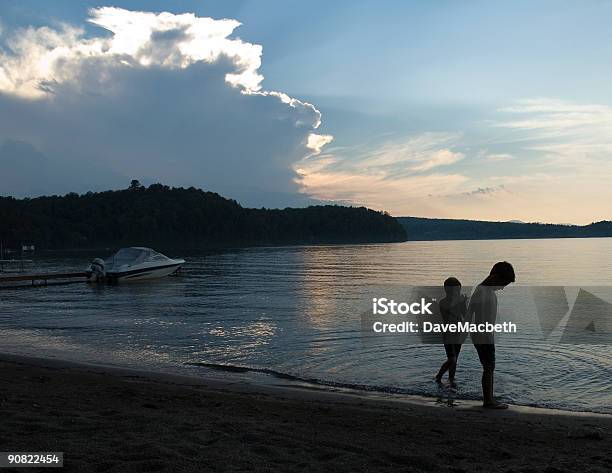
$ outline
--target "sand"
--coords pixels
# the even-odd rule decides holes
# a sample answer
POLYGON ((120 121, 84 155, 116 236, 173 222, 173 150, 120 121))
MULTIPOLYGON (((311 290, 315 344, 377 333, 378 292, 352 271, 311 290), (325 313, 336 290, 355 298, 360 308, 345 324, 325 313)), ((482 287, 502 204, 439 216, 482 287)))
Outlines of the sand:
POLYGON ((284 387, 274 387, 205 380, 31 358, 1 355, 0 451, 64 451, 65 471, 73 472, 226 471, 331 471, 526 472, 612 472, 612 416, 573 414, 511 406, 508 411, 485 411, 474 403, 462 402, 455 408, 435 404, 435 400, 401 397, 368 396, 284 387))

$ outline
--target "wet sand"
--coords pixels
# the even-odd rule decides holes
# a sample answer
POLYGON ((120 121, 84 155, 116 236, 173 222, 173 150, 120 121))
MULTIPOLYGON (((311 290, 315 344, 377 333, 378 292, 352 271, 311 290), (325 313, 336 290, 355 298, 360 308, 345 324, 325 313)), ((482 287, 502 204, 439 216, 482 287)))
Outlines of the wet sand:
POLYGON ((612 470, 612 416, 567 413, 510 406, 508 411, 487 411, 465 400, 454 408, 435 404, 435 400, 341 393, 284 386, 264 386, 192 378, 0 354, 1 391, 0 451, 64 451, 65 471, 84 472, 309 471, 340 471, 517 472, 608 472, 612 470))

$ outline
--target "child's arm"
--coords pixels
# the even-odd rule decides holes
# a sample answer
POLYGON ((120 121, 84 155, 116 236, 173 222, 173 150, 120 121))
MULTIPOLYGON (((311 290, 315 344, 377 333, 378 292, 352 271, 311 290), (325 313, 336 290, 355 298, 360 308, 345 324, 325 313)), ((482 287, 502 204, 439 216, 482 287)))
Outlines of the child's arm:
MULTIPOLYGON (((477 298, 475 298, 473 294, 469 301, 467 305, 466 316, 466 321, 473 321, 475 312, 477 311, 477 298)), ((466 297, 466 301, 467 303, 467 298, 466 297)))
POLYGON ((447 310, 448 312, 447 302, 446 298, 444 298, 439 301, 438 305, 441 318, 442 318, 443 322, 446 322, 447 318, 447 310))
POLYGON ((460 317, 463 321, 465 321, 468 309, 467 302, 467 297, 464 295, 459 295, 460 299, 457 305, 457 307, 460 317))

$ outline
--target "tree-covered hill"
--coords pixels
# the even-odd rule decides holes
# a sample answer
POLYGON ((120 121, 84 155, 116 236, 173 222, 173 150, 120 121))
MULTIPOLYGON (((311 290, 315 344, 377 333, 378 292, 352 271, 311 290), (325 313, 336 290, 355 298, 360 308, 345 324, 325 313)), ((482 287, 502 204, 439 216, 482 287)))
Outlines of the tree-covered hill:
POLYGON ((0 238, 6 247, 16 247, 22 243, 33 244, 42 249, 64 249, 133 246, 151 246, 163 248, 204 248, 210 246, 272 245, 279 244, 392 242, 406 240, 405 230, 395 219, 387 214, 360 207, 318 206, 277 210, 244 208, 235 201, 224 198, 218 194, 193 188, 172 188, 159 184, 144 187, 135 182, 126 190, 20 199, 0 196, 0 238))
POLYGON ((436 219, 412 217, 398 217, 397 220, 406 228, 409 240, 430 240, 507 239, 564 238, 612 237, 612 221, 603 221, 582 226, 534 223, 497 222, 466 220, 436 219))

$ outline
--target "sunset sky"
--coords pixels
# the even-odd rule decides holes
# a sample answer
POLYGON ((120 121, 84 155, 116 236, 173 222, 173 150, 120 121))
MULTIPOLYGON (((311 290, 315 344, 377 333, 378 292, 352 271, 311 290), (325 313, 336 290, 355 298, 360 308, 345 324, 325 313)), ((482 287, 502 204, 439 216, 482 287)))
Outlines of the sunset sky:
POLYGON ((126 187, 132 179, 213 190, 249 206, 295 206, 324 201, 364 205, 404 216, 584 223, 612 218, 612 85, 612 2, 592 1, 436 1, 289 1, 285 0, 145 1, 1 0, 0 5, 0 195, 28 196, 126 187))

